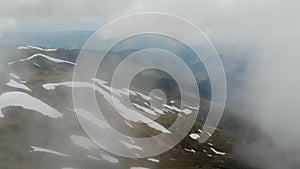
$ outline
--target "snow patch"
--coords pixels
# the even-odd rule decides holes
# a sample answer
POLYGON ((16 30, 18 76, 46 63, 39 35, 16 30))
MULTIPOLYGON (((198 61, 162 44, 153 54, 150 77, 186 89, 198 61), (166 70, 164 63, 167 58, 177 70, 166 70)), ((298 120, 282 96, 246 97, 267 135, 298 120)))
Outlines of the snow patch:
POLYGON ((192 153, 196 153, 196 150, 192 149, 184 148, 184 150, 192 153))
POLYGON ((38 147, 32 146, 31 147, 33 150, 29 152, 44 152, 57 155, 67 157, 69 157, 69 155, 62 153, 52 150, 38 147))
POLYGON ((29 48, 42 51, 51 52, 59 50, 57 49, 43 48, 37 46, 27 45, 25 46, 20 46, 16 49, 22 50, 31 49, 29 48))
POLYGON ((157 115, 154 111, 147 108, 143 106, 139 105, 135 103, 132 104, 137 108, 140 109, 145 112, 152 115, 157 115))
POLYGON ((147 160, 152 162, 159 163, 160 161, 160 160, 153 158, 147 158, 147 160))
MULTIPOLYGON (((50 83, 42 85, 43 87, 44 88, 48 90, 52 90, 59 86, 76 87, 82 87, 89 88, 98 92, 108 101, 108 103, 120 113, 120 115, 129 121, 138 122, 144 123, 150 127, 161 132, 171 134, 171 132, 165 128, 165 127, 145 116, 133 109, 128 107, 121 103, 120 99, 117 98, 119 97, 114 97, 114 102, 110 93, 105 90, 110 90, 110 87, 104 85, 104 81, 102 81, 100 85, 100 87, 88 82, 68 82, 54 83, 50 83)), ((120 91, 122 90, 117 90, 115 89, 111 91, 120 91)))
POLYGON ((110 162, 111 163, 116 164, 114 163, 119 163, 119 160, 115 158, 108 155, 102 154, 101 153, 101 157, 105 160, 110 162))
POLYGON ((95 160, 101 160, 99 158, 89 155, 87 155, 87 157, 95 160))
POLYGON ((74 144, 75 144, 81 147, 85 148, 89 150, 96 149, 98 149, 98 145, 97 147, 89 138, 82 136, 71 135, 70 138, 74 144))
POLYGON ((49 117, 54 118, 62 117, 63 115, 59 112, 53 108, 41 101, 25 93, 21 92, 13 91, 15 92, 7 92, 0 95, 0 117, 4 117, 4 116, 1 111, 3 108, 11 106, 20 106, 24 108, 25 109, 33 110, 39 112, 44 115, 49 117))
POLYGON ((75 65, 77 64, 69 61, 68 61, 55 58, 39 53, 35 54, 25 59, 21 59, 20 62, 27 61, 25 60, 30 60, 37 57, 42 57, 48 60, 58 63, 64 63, 74 65, 75 65))
POLYGON ((225 155, 226 153, 225 152, 221 152, 214 149, 215 148, 209 148, 216 154, 221 155, 225 155))
POLYGON ((20 79, 20 77, 13 73, 10 73, 10 77, 17 79, 20 79))
POLYGON ((192 139, 197 140, 200 138, 200 135, 196 133, 192 133, 189 135, 192 139))
POLYGON ((128 148, 131 149, 143 150, 143 148, 139 146, 131 144, 127 142, 120 140, 118 141, 123 144, 128 148))
POLYGON ((12 87, 21 89, 29 91, 33 91, 27 87, 27 86, 16 81, 12 79, 10 79, 10 81, 6 83, 6 85, 12 87))

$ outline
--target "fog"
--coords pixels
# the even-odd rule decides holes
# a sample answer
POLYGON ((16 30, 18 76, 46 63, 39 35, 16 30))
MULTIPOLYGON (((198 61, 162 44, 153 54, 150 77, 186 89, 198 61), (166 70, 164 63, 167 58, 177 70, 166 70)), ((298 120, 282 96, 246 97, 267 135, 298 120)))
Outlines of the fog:
POLYGON ((29 0, 16 4, 10 1, 0 3, 0 36, 9 31, 13 30, 22 31, 61 29, 95 29, 112 19, 136 12, 154 11, 170 13, 184 18, 196 24, 211 40, 220 54, 235 60, 243 58, 248 62, 242 77, 235 77, 239 84, 234 84, 232 79, 228 81, 228 85, 234 85, 234 91, 229 93, 227 103, 229 108, 240 115, 250 123, 260 129, 262 135, 255 139, 242 141, 245 144, 237 145, 234 150, 236 154, 243 160, 256 167, 267 169, 297 169, 300 165, 298 159, 300 155, 300 125, 299 121, 300 117, 299 110, 300 78, 298 74, 300 70, 300 59, 297 52, 300 38, 300 25, 298 21, 300 3, 296 1, 257 1, 259 0, 237 1, 232 0, 206 1, 175 2, 170 0, 140 2, 142 1, 113 1, 109 3, 102 1, 41 1, 29 0), (36 26, 29 26, 34 22, 36 26))

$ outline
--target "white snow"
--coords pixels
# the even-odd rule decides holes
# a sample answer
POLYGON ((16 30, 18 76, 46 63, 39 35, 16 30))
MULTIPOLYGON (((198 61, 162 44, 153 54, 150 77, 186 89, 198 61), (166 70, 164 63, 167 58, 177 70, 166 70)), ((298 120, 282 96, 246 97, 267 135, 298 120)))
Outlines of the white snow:
POLYGON ((115 163, 113 164, 118 163, 119 163, 119 160, 115 158, 108 155, 102 154, 101 153, 101 157, 105 160, 110 162, 111 163, 115 163))
POLYGON ((125 120, 125 122, 124 120, 125 124, 131 128, 134 128, 129 122, 125 120))
MULTIPOLYGON (((103 89, 104 88, 108 88, 110 87, 104 85, 103 80, 100 86, 100 87, 88 82, 68 82, 54 83, 50 83, 42 85, 45 89, 50 90, 52 90, 59 86, 75 87, 79 87, 89 88, 94 90, 98 92, 107 100, 109 104, 119 112, 121 116, 130 121, 142 123, 144 123, 150 127, 161 132, 170 134, 172 133, 163 126, 149 118, 143 115, 135 110, 131 108, 129 108, 123 104, 121 102, 118 98, 119 97, 114 97, 114 102, 110 93, 103 89)), ((118 90, 114 90, 112 91, 116 91, 118 90)))
POLYGON ((102 85, 103 84, 107 84, 107 82, 103 80, 95 78, 92 78, 93 81, 97 83, 102 85))
POLYGON ((58 49, 43 48, 35 46, 29 45, 25 45, 27 46, 20 46, 16 49, 22 50, 23 49, 30 49, 30 48, 32 49, 36 49, 37 50, 50 52, 53 51, 57 51, 58 49))
POLYGON ((12 79, 10 79, 10 81, 6 83, 6 85, 12 87, 21 89, 29 91, 31 91, 31 89, 30 89, 25 85, 18 82, 12 79))
POLYGON ((152 158, 147 158, 147 160, 152 162, 159 163, 160 161, 158 159, 152 158))
POLYGON ((30 48, 43 51, 43 48, 35 46, 29 45, 25 45, 29 48, 30 48))
POLYGON ((206 132, 210 138, 211 136, 213 135, 208 132, 206 132))
POLYGON ((53 108, 41 101, 25 93, 21 92, 13 91, 15 92, 7 92, 0 95, 0 117, 4 117, 4 116, 1 111, 3 108, 11 106, 20 106, 24 108, 25 109, 34 110, 41 113, 42 114, 49 117, 54 118, 62 117, 63 115, 59 112, 53 108))
POLYGON ((44 51, 51 52, 57 51, 59 49, 49 48, 45 48, 44 51))
POLYGON ((191 109, 198 110, 200 108, 196 107, 195 107, 185 104, 185 106, 191 109))
POLYGON ((129 89, 125 88, 123 88, 123 92, 124 91, 128 93, 127 95, 131 94, 132 95, 136 95, 134 96, 138 95, 133 91, 129 89))
POLYGON ((93 123, 99 127, 99 128, 104 129, 108 129, 110 128, 109 124, 101 120, 100 120, 97 118, 91 113, 86 111, 87 110, 81 109, 76 109, 76 112, 78 116, 80 116, 85 119, 93 123))
POLYGON ((197 140, 200 138, 200 135, 196 133, 192 133, 189 135, 192 139, 197 140))
POLYGON ((32 146, 31 147, 33 150, 29 152, 44 152, 57 155, 62 156, 69 157, 69 155, 62 153, 52 150, 38 147, 32 146))
POLYGON ((152 106, 152 107, 154 110, 156 112, 160 114, 165 114, 163 110, 157 108, 152 106))
POLYGON ((82 136, 71 135, 70 138, 74 144, 75 144, 81 147, 85 148, 89 150, 96 149, 98 149, 98 146, 93 143, 89 138, 82 136))
POLYGON ((165 128, 165 127, 154 121, 137 112, 134 110, 127 107, 120 102, 119 99, 117 99, 115 98, 114 102, 116 106, 116 108, 121 115, 128 120, 130 120, 134 122, 141 122, 146 124, 150 127, 157 130, 162 132, 165 133, 171 134, 171 132, 165 128))
POLYGON ((192 112, 192 111, 188 109, 183 109, 185 110, 180 111, 187 115, 191 114, 192 112))
POLYGON ((22 62, 26 60, 30 60, 36 57, 42 57, 48 60, 58 63, 63 63, 75 65, 77 64, 69 61, 68 61, 55 58, 39 53, 38 53, 36 54, 35 54, 25 59, 21 59, 20 61, 22 62))
POLYGON ((87 157, 95 160, 101 160, 99 158, 89 155, 87 155, 87 157))
POLYGON ((17 49, 21 50, 24 49, 29 49, 29 47, 23 46, 19 46, 17 49))
POLYGON ((137 107, 139 109, 140 109, 145 112, 152 115, 157 115, 154 111, 147 108, 143 106, 139 105, 135 103, 132 104, 137 107))
POLYGON ((176 102, 173 100, 171 100, 170 103, 172 103, 172 104, 176 102))
POLYGON ((164 99, 157 96, 153 96, 157 99, 160 100, 164 100, 164 99))
POLYGON ((39 67, 41 67, 41 65, 35 62, 33 62, 33 64, 39 67))
POLYGON ((172 106, 165 104, 163 104, 164 107, 170 110, 173 110, 177 112, 181 112, 187 115, 191 114, 193 112, 191 110, 187 109, 182 110, 176 107, 177 106, 172 106))
POLYGON ((128 148, 132 150, 132 149, 143 150, 143 148, 139 146, 131 144, 127 142, 120 140, 119 141, 119 142, 126 146, 128 148))
POLYGON ((15 63, 15 61, 14 61, 6 63, 9 65, 11 65, 15 63))
MULTIPOLYGON (((48 90, 54 90, 56 87, 60 86, 73 87, 74 83, 75 84, 77 85, 75 86, 74 87, 87 87, 84 82, 73 82, 75 83, 71 82, 62 82, 60 83, 51 83, 43 84, 42 87, 48 90)), ((89 85, 88 87, 90 87, 89 85)))
POLYGON ((163 106, 171 110, 174 110, 178 112, 181 112, 181 110, 175 106, 171 106, 166 104, 163 104, 163 106))
POLYGON ((10 77, 17 79, 20 79, 20 77, 13 73, 10 73, 10 77))
POLYGON ((225 152, 221 152, 214 149, 215 148, 209 148, 216 154, 221 155, 225 155, 226 153, 225 152))
POLYGON ((152 98, 142 93, 135 91, 138 95, 139 95, 144 99, 150 101, 148 100, 152 100, 152 98))
POLYGON ((192 149, 184 148, 184 150, 192 153, 196 153, 196 150, 192 149))

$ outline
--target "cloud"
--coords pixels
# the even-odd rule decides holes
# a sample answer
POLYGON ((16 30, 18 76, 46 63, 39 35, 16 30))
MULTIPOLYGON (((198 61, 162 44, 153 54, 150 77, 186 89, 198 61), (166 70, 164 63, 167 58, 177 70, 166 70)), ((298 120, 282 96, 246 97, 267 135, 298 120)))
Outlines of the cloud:
POLYGON ((0 18, 0 39, 6 31, 14 29, 17 25, 17 23, 14 19, 8 18, 0 18))

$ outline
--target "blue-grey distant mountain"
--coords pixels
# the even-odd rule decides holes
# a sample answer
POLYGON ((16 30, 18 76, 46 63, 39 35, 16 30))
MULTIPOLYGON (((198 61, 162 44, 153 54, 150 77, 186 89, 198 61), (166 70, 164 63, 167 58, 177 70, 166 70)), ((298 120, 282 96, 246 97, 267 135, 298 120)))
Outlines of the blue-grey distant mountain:
POLYGON ((4 46, 11 45, 15 45, 28 44, 50 48, 56 48, 77 49, 81 49, 84 44, 87 40, 94 32, 95 31, 54 31, 50 32, 20 32, 10 33, 4 34, 2 38, 0 38, 0 45, 6 45, 4 46))

